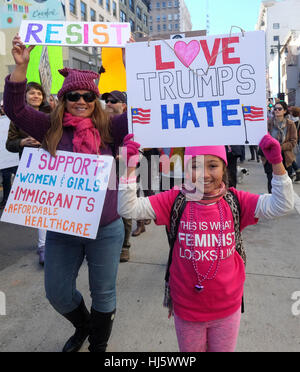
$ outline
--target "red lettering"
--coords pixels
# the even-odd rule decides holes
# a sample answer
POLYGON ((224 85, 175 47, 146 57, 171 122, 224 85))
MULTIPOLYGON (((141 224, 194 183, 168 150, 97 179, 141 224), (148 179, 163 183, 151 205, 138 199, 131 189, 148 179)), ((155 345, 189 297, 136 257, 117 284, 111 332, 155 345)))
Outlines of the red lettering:
POLYGON ((155 45, 155 52, 156 64, 156 68, 157 70, 161 70, 174 69, 175 67, 175 63, 173 62, 162 62, 161 49, 161 45, 157 45, 156 47, 155 45))
POLYGON ((216 38, 214 42, 212 53, 211 54, 208 48, 207 41, 208 40, 200 40, 200 43, 204 53, 204 55, 208 64, 208 66, 214 66, 216 62, 219 50, 221 40, 220 38, 216 38))
POLYGON ((229 55, 230 54, 235 52, 235 49, 233 47, 229 47, 229 44, 235 43, 239 43, 239 37, 231 37, 229 38, 223 38, 222 41, 222 47, 223 63, 224 65, 229 64, 239 64, 240 62, 240 58, 230 58, 229 55))
POLYGON ((47 205, 48 205, 52 206, 51 201, 55 196, 56 195, 52 192, 49 192, 48 197, 46 204, 47 205))

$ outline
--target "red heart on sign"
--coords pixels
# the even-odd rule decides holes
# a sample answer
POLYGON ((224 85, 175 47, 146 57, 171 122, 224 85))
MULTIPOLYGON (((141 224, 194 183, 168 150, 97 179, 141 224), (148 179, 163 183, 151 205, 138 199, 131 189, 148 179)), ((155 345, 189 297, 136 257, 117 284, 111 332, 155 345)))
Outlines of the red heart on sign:
POLYGON ((194 40, 187 44, 183 41, 178 41, 174 46, 174 50, 176 55, 183 64, 187 67, 189 67, 195 59, 199 53, 200 51, 200 45, 198 41, 194 40))

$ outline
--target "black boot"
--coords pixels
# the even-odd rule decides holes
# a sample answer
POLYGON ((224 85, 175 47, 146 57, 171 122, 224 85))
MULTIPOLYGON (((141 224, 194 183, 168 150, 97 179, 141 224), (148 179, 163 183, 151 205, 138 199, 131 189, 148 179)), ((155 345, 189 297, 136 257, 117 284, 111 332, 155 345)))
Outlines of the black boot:
POLYGON ((73 311, 69 313, 63 315, 66 319, 70 321, 76 329, 74 335, 68 340, 63 349, 62 352, 74 353, 80 350, 89 333, 90 314, 85 305, 84 301, 82 300, 81 304, 73 311))
POLYGON ((91 307, 91 323, 89 340, 90 344, 89 349, 90 352, 106 352, 107 345, 112 329, 114 319, 116 310, 109 313, 104 313, 98 312, 91 307))

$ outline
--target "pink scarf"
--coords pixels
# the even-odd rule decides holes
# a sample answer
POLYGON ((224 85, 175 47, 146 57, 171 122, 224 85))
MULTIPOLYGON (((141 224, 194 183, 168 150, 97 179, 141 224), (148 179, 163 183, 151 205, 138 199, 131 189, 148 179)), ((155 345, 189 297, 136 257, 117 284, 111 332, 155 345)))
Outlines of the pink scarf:
POLYGON ((63 126, 68 127, 74 127, 73 148, 74 152, 90 154, 100 154, 101 137, 98 130, 94 126, 93 121, 89 118, 83 118, 74 116, 67 112, 65 112, 63 119, 63 126))

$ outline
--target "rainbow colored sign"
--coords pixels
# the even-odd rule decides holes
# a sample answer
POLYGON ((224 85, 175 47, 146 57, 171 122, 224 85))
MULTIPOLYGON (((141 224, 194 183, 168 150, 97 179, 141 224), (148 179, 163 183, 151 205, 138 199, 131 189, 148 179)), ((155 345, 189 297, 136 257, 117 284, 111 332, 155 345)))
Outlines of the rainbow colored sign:
POLYGON ((130 23, 122 23, 112 22, 108 23, 100 22, 75 22, 45 21, 22 21, 19 33, 22 40, 25 44, 36 45, 78 46, 124 47, 127 42, 130 38, 130 23))

